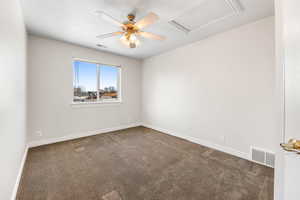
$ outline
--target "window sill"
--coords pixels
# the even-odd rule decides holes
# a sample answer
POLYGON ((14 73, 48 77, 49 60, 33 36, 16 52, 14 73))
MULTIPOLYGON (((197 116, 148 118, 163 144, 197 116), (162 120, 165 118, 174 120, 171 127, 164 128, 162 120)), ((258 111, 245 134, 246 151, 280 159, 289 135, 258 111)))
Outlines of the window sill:
POLYGON ((71 103, 71 107, 78 108, 95 107, 108 106, 121 105, 122 103, 122 101, 117 100, 115 101, 105 101, 89 102, 73 102, 71 103))

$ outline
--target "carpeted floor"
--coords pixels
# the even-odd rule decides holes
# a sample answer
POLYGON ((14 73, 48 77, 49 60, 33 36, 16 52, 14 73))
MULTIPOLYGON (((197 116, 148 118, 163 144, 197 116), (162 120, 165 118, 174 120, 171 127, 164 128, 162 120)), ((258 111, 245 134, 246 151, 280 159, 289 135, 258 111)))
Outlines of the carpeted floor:
POLYGON ((43 146, 30 149, 28 155, 18 193, 17 200, 151 200, 273 200, 273 169, 266 167, 214 150, 171 136, 150 129, 138 127, 60 143, 43 146))

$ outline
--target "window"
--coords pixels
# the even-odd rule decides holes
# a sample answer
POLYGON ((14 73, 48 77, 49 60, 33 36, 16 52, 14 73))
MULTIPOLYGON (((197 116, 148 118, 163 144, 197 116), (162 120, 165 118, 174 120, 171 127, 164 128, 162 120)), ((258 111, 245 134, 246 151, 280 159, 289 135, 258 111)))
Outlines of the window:
POLYGON ((73 63, 74 66, 73 86, 74 93, 73 98, 73 102, 77 103, 84 102, 103 102, 120 101, 120 69, 119 67, 89 62, 79 60, 75 60, 73 63))

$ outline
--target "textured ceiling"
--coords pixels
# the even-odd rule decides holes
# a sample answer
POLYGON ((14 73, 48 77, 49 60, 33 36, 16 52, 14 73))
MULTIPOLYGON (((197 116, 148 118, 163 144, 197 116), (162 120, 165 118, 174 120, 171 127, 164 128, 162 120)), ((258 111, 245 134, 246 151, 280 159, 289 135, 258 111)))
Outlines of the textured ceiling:
POLYGON ((25 18, 25 22, 29 33, 64 41, 80 45, 131 57, 138 58, 146 58, 178 47, 204 38, 212 35, 274 14, 274 0, 238 0, 244 10, 237 15, 226 17, 222 20, 217 20, 203 27, 197 28, 187 34, 177 29, 168 22, 175 19, 186 19, 185 23, 195 24, 199 20, 202 24, 208 19, 210 14, 217 17, 219 10, 225 13, 224 2, 231 0, 213 0, 216 4, 201 8, 202 3, 204 6, 209 0, 192 0, 188 1, 180 0, 85 0, 23 0, 23 6, 25 18), (130 49, 122 45, 118 39, 118 37, 102 39, 102 40, 96 38, 97 35, 113 32, 119 30, 118 28, 96 15, 96 11, 104 11, 120 21, 125 21, 128 13, 135 11, 138 19, 144 16, 149 12, 154 12, 160 16, 160 20, 156 23, 146 28, 145 31, 147 31, 166 36, 168 40, 162 41, 156 41, 142 38, 140 47, 134 49, 130 49), (108 48, 102 48, 95 46, 99 44, 105 45, 108 48), (190 18, 189 13, 193 16, 194 21, 189 22, 190 18), (215 2, 220 1, 220 4, 215 2))

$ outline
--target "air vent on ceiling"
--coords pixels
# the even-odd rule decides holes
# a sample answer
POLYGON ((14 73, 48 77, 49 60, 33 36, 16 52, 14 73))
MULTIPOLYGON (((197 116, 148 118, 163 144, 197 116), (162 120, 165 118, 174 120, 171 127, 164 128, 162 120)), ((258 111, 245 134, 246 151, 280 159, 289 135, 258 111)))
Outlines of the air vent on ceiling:
POLYGON ((182 13, 177 17, 169 22, 172 25, 178 29, 186 33, 192 31, 201 29, 209 25, 219 22, 228 18, 239 14, 243 10, 242 6, 238 0, 202 0, 198 5, 191 9, 187 10, 182 13))
POLYGON ((96 44, 97 47, 102 48, 107 48, 107 46, 100 44, 96 44))
POLYGON ((255 147, 251 147, 251 158, 252 160, 261 164, 263 164, 267 166, 272 167, 274 168, 275 164, 275 154, 271 152, 266 151, 255 147))
POLYGON ((173 26, 181 31, 186 32, 184 33, 189 33, 191 30, 185 27, 174 20, 169 21, 169 22, 172 26, 173 24, 173 26))

